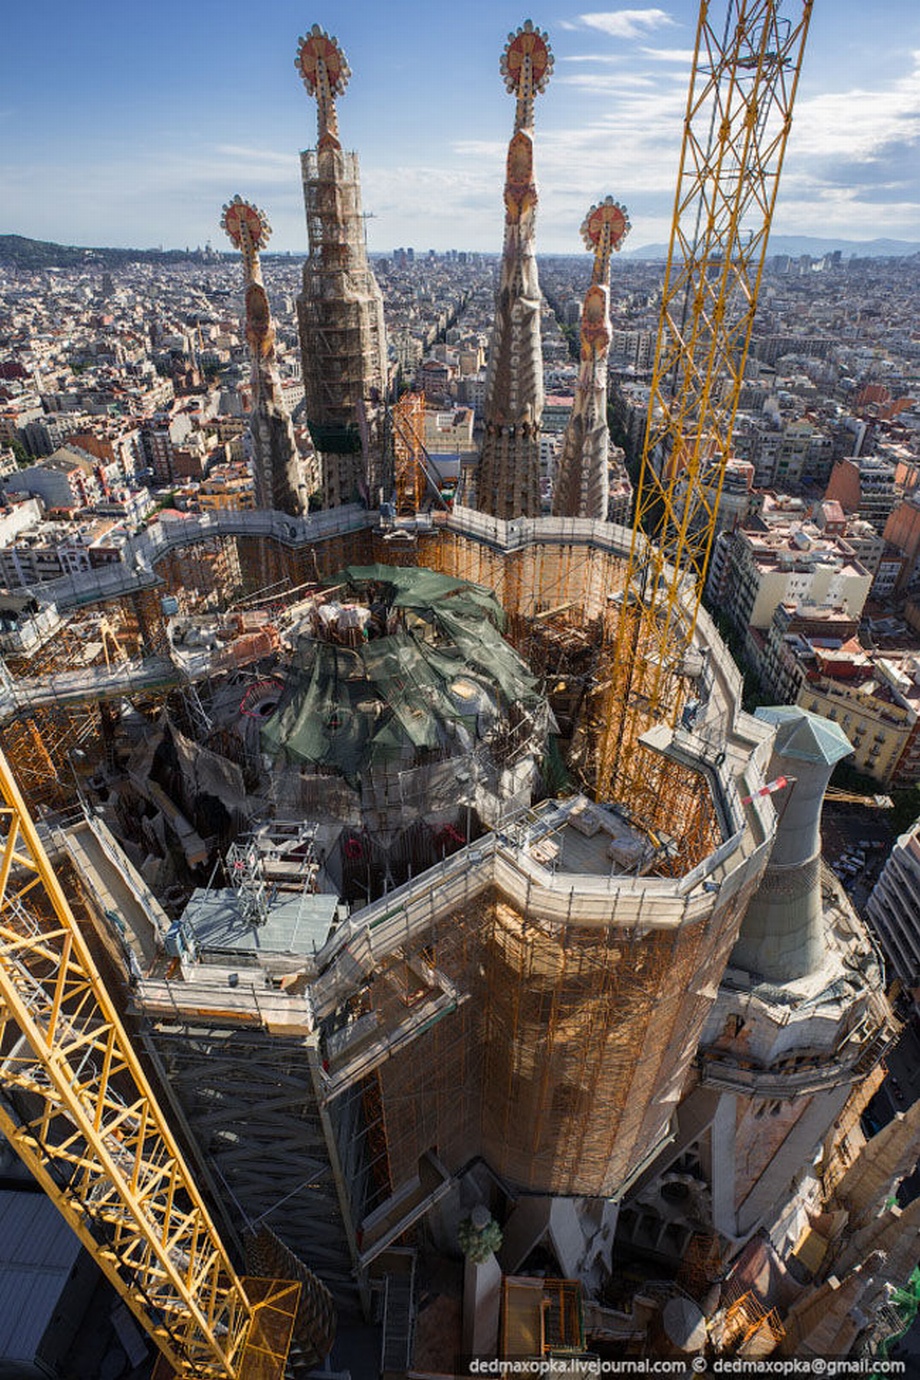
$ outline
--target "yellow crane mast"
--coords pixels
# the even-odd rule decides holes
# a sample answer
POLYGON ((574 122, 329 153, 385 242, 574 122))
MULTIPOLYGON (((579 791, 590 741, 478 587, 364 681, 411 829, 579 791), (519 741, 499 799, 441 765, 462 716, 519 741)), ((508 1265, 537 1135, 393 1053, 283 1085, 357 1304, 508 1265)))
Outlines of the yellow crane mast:
POLYGON ((4 757, 0 756, 0 1128, 158 1347, 171 1373, 217 1380, 281 1380, 291 1341, 300 1290, 297 1282, 238 1277, 106 989, 4 757))
POLYGON ((642 794, 646 776, 636 741, 655 721, 676 724, 687 699, 688 656, 694 633, 752 329, 768 239, 813 1, 801 0, 796 22, 782 17, 782 0, 731 0, 719 33, 708 0, 701 0, 637 495, 636 511, 623 599, 611 620, 607 685, 597 755, 596 796, 629 799, 638 814, 654 813, 642 794))
POLYGON ((883 794, 868 795, 857 793, 834 787, 828 787, 825 793, 825 800, 836 803, 855 804, 877 809, 893 809, 894 802, 890 796, 883 794))

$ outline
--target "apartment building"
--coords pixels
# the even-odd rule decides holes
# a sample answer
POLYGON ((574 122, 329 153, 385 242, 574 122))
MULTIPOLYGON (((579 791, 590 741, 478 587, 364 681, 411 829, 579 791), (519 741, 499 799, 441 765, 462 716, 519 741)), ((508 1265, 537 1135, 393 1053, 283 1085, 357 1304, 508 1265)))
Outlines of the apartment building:
POLYGON ((41 522, 20 532, 0 549, 0 583, 11 589, 27 587, 70 575, 87 573, 97 568, 123 560, 129 535, 125 527, 111 519, 98 518, 81 523, 41 522))
POLYGON ((898 500, 898 494, 895 485, 895 466, 889 461, 874 457, 840 460, 835 464, 824 497, 837 500, 848 514, 857 514, 881 532, 898 500))
POLYGON ((897 504, 892 510, 884 527, 884 539, 904 557, 903 564, 896 582, 896 590, 905 590, 915 582, 920 564, 920 494, 916 493, 909 498, 897 504))
POLYGON ((424 425, 424 445, 431 455, 442 454, 470 453, 476 448, 473 439, 474 412, 470 407, 459 407, 446 410, 427 409, 425 414, 424 425))
POLYGON ((197 488, 197 502, 201 511, 239 510, 254 510, 256 505, 254 485, 251 470, 245 462, 213 466, 206 479, 197 488))
POLYGON ((886 789, 914 784, 904 777, 918 768, 912 749, 915 745, 920 705, 920 682, 915 684, 892 660, 863 650, 857 642, 840 649, 814 648, 815 671, 812 678, 801 685, 796 702, 802 707, 836 721, 853 744, 854 754, 851 765, 886 789))
POLYGON ((861 614, 872 582, 871 575, 856 559, 843 538, 824 537, 814 523, 794 521, 762 531, 739 528, 730 547, 731 570, 727 577, 725 612, 742 634, 752 627, 765 633, 779 604, 842 608, 854 618, 861 614))
POLYGON ((6 491, 31 495, 40 498, 46 509, 78 509, 92 507, 95 502, 103 497, 103 486, 97 473, 100 464, 91 456, 63 446, 51 456, 35 465, 21 469, 6 482, 6 491))
POLYGON ((800 690, 816 672, 816 649, 840 649, 841 654, 852 652, 852 640, 856 638, 859 624, 857 619, 841 608, 819 608, 782 603, 776 609, 765 638, 760 666, 760 679, 777 703, 791 704, 797 702, 800 690))
POLYGON ((738 459, 749 462, 754 468, 754 485, 759 488, 796 488, 805 481, 825 483, 831 471, 834 441, 815 422, 801 418, 785 419, 777 408, 760 414, 739 413, 733 433, 733 450, 738 459))
POLYGON ((889 966, 889 977, 898 977, 911 992, 916 1008, 920 986, 920 818, 908 831, 899 837, 867 902, 867 915, 883 947, 889 966))
POLYGON ((192 418, 186 411, 173 414, 163 412, 155 415, 143 424, 141 434, 144 456, 156 482, 169 484, 177 478, 175 450, 181 448, 191 435, 193 428, 192 418))
POLYGON ((43 416, 43 409, 38 398, 23 397, 0 408, 0 445, 10 445, 14 441, 22 441, 22 429, 43 416))

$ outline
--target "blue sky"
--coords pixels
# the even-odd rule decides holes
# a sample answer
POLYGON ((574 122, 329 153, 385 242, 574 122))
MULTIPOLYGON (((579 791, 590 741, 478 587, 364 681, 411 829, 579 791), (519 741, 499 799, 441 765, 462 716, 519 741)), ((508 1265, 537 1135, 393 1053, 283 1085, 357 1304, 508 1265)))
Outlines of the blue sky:
MULTIPOLYGON (((274 229, 271 248, 301 252, 307 247, 297 151, 315 143, 315 111, 293 67, 298 38, 316 22, 339 37, 354 75, 338 106, 342 143, 360 155, 370 248, 384 253, 400 245, 497 251, 501 246, 503 161, 515 110, 498 70, 507 34, 529 17, 548 33, 556 62, 548 90, 537 100, 538 246, 541 252, 578 252, 578 228, 589 206, 610 193, 627 207, 634 228, 626 248, 667 240, 697 12, 696 0, 661 0, 660 6, 584 10, 553 0, 531 10, 502 0, 468 0, 457 7, 413 0, 323 0, 312 9, 286 0, 244 5, 237 0, 163 0, 150 4, 108 0, 34 0, 5 7, 0 33, 0 231, 83 245, 228 247, 218 226, 223 203, 237 193, 264 208, 274 229)), ((882 235, 920 241, 920 5, 912 0, 816 0, 773 231, 866 240, 882 235)), ((797 18, 800 0, 787 0, 787 13, 797 18)), ((727 0, 711 0, 718 14, 727 0)))

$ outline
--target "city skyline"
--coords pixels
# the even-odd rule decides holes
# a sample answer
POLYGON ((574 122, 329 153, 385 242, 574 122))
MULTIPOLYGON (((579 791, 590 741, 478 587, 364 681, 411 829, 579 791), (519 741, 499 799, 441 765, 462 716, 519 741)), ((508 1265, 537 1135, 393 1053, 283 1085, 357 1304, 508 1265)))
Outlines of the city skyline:
MULTIPOLYGON (((315 111, 293 66, 298 38, 315 22, 338 37, 354 75, 339 104, 342 144, 360 154, 369 248, 465 249, 498 253, 502 240, 504 160, 514 112, 497 67, 508 33, 529 17, 548 32, 556 62, 549 88, 536 105, 539 252, 579 253, 578 228, 588 207, 610 193, 627 206, 634 227, 627 250, 667 241, 697 15, 696 1, 591 12, 558 5, 550 12, 471 0, 461 15, 400 0, 383 11, 361 0, 310 11, 283 0, 253 21, 238 6, 182 8, 168 0, 154 11, 119 7, 105 0, 80 14, 54 0, 40 9, 20 7, 7 18, 1 106, 5 136, 0 185, 7 232, 72 244, 179 248, 220 242, 220 207, 235 194, 259 201, 274 229, 269 251, 305 252, 306 240, 298 153, 315 142, 315 111)), ((920 188, 910 176, 920 138, 920 15, 907 0, 880 0, 867 31, 864 6, 818 3, 814 10, 773 232, 869 241, 879 237, 920 241, 920 188)))

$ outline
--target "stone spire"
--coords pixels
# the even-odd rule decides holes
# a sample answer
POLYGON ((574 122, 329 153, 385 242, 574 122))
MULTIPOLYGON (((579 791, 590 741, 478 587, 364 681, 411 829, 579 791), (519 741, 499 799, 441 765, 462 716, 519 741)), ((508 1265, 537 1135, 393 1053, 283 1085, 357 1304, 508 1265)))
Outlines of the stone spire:
POLYGON ((516 98, 515 128, 508 149, 504 200, 506 213, 503 255, 485 388, 484 431, 476 487, 476 507, 500 519, 540 515, 539 437, 544 397, 540 325, 541 297, 536 264, 534 226, 538 198, 535 180, 533 124, 535 96, 544 90, 554 64, 546 36, 528 20, 508 41, 500 64, 507 88, 516 98))
POLYGON ((295 65, 309 94, 317 101, 317 149, 322 150, 341 150, 338 134, 338 122, 335 97, 344 93, 352 72, 336 39, 326 34, 318 25, 314 24, 309 34, 299 40, 298 51, 295 65))
POLYGON ((299 515, 307 510, 307 498, 301 465, 290 417, 284 405, 274 346, 275 335, 263 282, 259 253, 270 237, 271 228, 263 212, 237 195, 223 209, 221 225, 242 256, 245 289, 246 334, 250 352, 252 400, 250 423, 256 503, 259 508, 280 510, 291 515, 299 515))
POLYGON ((591 208, 581 228, 584 243, 594 257, 592 280, 584 299, 580 335, 580 369, 572 415, 566 428, 553 496, 554 515, 606 520, 608 504, 607 362, 611 336, 609 313, 609 268, 612 250, 618 250, 630 227, 625 210, 608 196, 604 202, 591 208))
POLYGON ((916 1198, 903 1209, 896 1204, 886 1206, 882 1212, 852 1234, 834 1265, 835 1271, 839 1276, 856 1267, 873 1252, 881 1252, 885 1257, 883 1276, 899 1287, 903 1287, 920 1260, 920 1198, 916 1198))
POLYGON ((835 764, 853 751, 843 731, 833 722, 792 705, 758 709, 755 717, 777 726, 768 776, 771 780, 785 779, 782 791, 774 796, 780 816, 770 860, 742 923, 739 938, 730 960, 731 965, 774 983, 786 983, 805 976, 821 966, 825 950, 822 897, 820 877, 821 857, 820 817, 824 794, 835 764))
POLYGON ((338 42, 315 25, 299 42, 295 64, 308 93, 317 101, 317 147, 301 154, 302 172, 309 247, 303 271, 303 290, 297 301, 306 415, 321 465, 323 505, 328 508, 352 502, 376 505, 384 495, 383 435, 387 369, 386 342, 382 295, 367 258, 357 155, 341 149, 335 98, 344 92, 351 73, 338 42))
POLYGON ((780 1356, 811 1357, 834 1357, 847 1355, 864 1322, 852 1317, 851 1313, 859 1308, 866 1293, 872 1287, 875 1274, 882 1262, 881 1257, 873 1255, 859 1268, 851 1272, 842 1282, 833 1276, 812 1291, 808 1291, 792 1308, 784 1321, 786 1334, 779 1348, 780 1356))
POLYGON ((920 1101, 914 1103, 903 1113, 899 1113, 866 1144, 844 1174, 833 1193, 837 1201, 849 1210, 851 1227, 861 1225, 878 1209, 900 1181, 913 1167, 917 1158, 917 1144, 920 1137, 920 1101))

